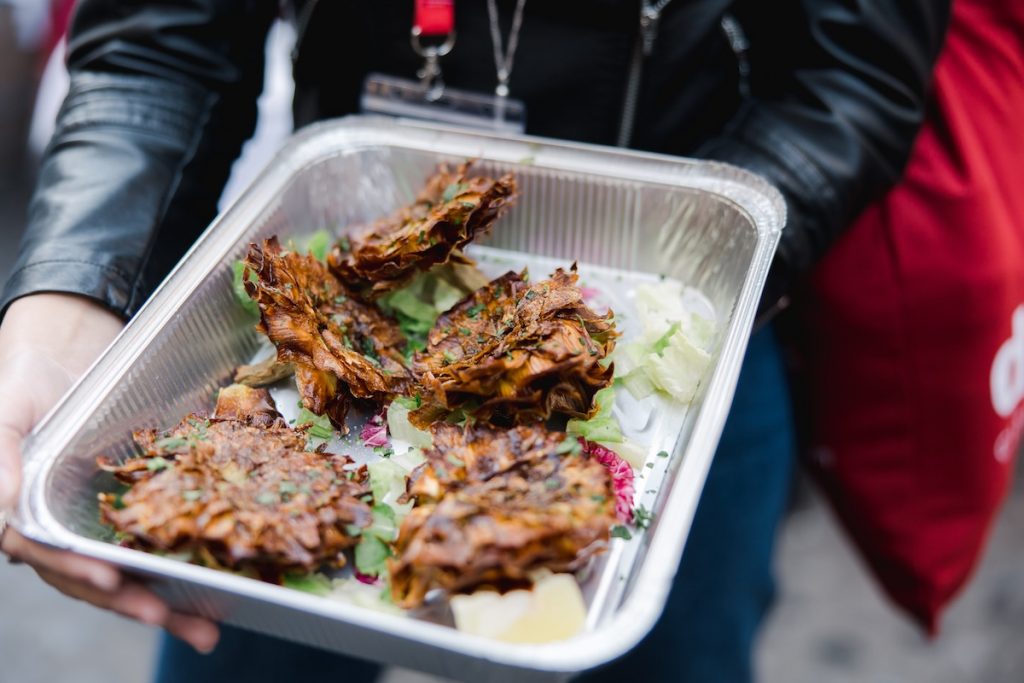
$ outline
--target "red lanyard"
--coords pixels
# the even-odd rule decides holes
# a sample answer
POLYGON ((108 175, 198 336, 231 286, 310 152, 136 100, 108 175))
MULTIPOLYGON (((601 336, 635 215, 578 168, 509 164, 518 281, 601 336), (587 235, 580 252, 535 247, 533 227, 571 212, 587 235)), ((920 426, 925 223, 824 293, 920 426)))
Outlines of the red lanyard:
POLYGON ((441 36, 450 34, 454 29, 454 0, 414 0, 415 5, 414 28, 419 30, 420 35, 427 36, 441 36))

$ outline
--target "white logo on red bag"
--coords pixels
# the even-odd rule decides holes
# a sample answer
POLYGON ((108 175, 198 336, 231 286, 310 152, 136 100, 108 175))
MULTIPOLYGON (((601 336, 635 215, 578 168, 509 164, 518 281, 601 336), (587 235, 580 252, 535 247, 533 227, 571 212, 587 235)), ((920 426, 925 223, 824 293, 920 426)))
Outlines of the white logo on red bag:
POLYGON ((1019 402, 1024 398, 1024 304, 1016 308, 1012 316, 1012 336, 1002 344, 995 356, 991 369, 990 380, 992 404, 997 414, 1005 418, 1011 415, 1019 402))
POLYGON ((1011 336, 1000 347, 995 356, 990 373, 990 385, 992 405, 997 414, 1004 418, 1012 418, 996 439, 994 446, 994 457, 1001 462, 1008 462, 1014 453, 1024 425, 1024 411, 1017 409, 1024 396, 1024 305, 1020 305, 1013 312, 1011 324, 1011 336))

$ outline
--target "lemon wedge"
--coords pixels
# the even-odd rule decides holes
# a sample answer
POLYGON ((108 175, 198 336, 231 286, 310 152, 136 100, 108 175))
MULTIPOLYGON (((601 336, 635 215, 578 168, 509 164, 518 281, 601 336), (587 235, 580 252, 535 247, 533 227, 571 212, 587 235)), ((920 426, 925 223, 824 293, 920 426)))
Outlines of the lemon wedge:
POLYGON ((586 608, 576 579, 570 574, 555 574, 539 579, 531 591, 513 590, 503 595, 490 590, 482 590, 470 595, 453 596, 451 603, 457 630, 512 643, 542 643, 563 640, 576 635, 583 629, 586 617, 586 608))

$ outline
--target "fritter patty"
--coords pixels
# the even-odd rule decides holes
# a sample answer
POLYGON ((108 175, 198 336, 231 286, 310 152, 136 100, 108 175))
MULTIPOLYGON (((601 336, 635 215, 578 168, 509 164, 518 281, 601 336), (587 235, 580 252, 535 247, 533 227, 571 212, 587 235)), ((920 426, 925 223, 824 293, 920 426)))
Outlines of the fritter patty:
POLYGON ((350 458, 306 449, 306 433, 288 428, 274 410, 268 392, 237 385, 222 391, 213 417, 191 414, 167 433, 147 428, 133 434, 142 454, 117 465, 100 458, 99 466, 130 486, 124 494, 99 494, 101 517, 133 546, 148 550, 187 554, 195 561, 236 570, 251 571, 268 580, 278 580, 285 571, 344 565, 343 550, 357 543, 351 527, 367 527, 372 519, 364 470, 356 469, 350 458))
POLYGON ((517 195, 516 179, 510 174, 497 179, 484 176, 467 177, 471 164, 467 162, 452 171, 443 163, 411 205, 401 208, 393 214, 366 227, 350 230, 350 237, 339 244, 329 255, 329 266, 347 286, 367 297, 374 297, 400 287, 419 271, 425 271, 437 264, 446 263, 479 234, 486 232, 509 207, 517 195))
POLYGON ((487 584, 501 590, 529 583, 531 574, 543 568, 556 572, 572 571, 582 566, 592 555, 603 550, 615 520, 613 487, 606 469, 585 456, 574 439, 538 426, 498 430, 487 427, 463 429, 443 422, 433 427, 435 447, 425 454, 427 459, 410 478, 409 496, 420 502, 402 522, 393 557, 388 564, 393 600, 406 609, 420 605, 429 591, 466 592, 487 584))
POLYGON ((612 382, 613 366, 603 364, 614 347, 615 333, 612 312, 600 317, 584 303, 576 274, 558 269, 550 280, 529 284, 524 276, 510 272, 469 296, 440 317, 429 334, 427 348, 415 355, 412 368, 423 390, 424 406, 410 415, 413 422, 423 428, 455 408, 463 407, 477 419, 499 423, 527 423, 546 419, 555 413, 583 419, 593 412, 593 395, 612 382))
POLYGON ((275 237, 260 245, 252 245, 244 265, 256 278, 246 281, 246 290, 259 305, 261 317, 260 327, 277 349, 277 361, 294 365, 297 384, 305 407, 317 414, 327 414, 337 426, 342 427, 351 397, 382 404, 408 386, 411 377, 403 362, 404 338, 395 322, 376 307, 355 297, 313 256, 283 251, 275 237))

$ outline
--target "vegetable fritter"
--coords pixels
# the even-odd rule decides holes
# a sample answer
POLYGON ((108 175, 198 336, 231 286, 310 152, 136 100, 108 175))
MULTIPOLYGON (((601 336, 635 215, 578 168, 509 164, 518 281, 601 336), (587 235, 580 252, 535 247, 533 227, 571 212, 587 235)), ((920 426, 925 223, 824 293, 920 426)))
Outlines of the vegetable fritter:
POLYGON ((362 498, 368 494, 364 471, 358 470, 348 457, 306 450, 307 437, 303 430, 289 429, 277 413, 267 391, 236 385, 222 391, 213 417, 191 414, 167 433, 147 428, 133 434, 142 454, 117 465, 101 458, 98 465, 130 487, 124 494, 99 494, 101 515, 129 545, 147 550, 187 554, 191 560, 214 566, 255 573, 266 580, 278 581, 285 571, 344 565, 342 551, 356 543, 352 527, 367 527, 372 519, 370 507, 362 498))
POLYGON ((614 348, 615 333, 612 312, 599 316, 585 304, 575 274, 558 269, 550 280, 530 284, 523 275, 509 272, 473 294, 439 317, 428 337, 428 347, 413 358, 413 370, 423 390, 424 406, 409 417, 413 423, 422 428, 460 406, 477 419, 497 423, 526 423, 549 418, 554 413, 583 419, 594 411, 594 394, 612 382, 613 366, 604 363, 614 348))
POLYGON ((406 609, 420 605, 429 591, 464 592, 487 584, 501 590, 528 584, 532 573, 544 568, 556 572, 573 571, 606 546, 610 526, 615 523, 615 499, 607 469, 585 456, 575 439, 539 426, 499 430, 488 427, 463 428, 440 422, 433 427, 434 448, 424 453, 427 459, 411 476, 407 495, 419 502, 403 521, 395 547, 395 556, 388 563, 393 600, 406 609))
POLYGON ((418 272, 459 257, 458 250, 487 230, 511 205, 518 193, 514 175, 508 174, 497 179, 484 176, 468 177, 471 162, 465 162, 452 172, 444 163, 428 181, 413 203, 363 228, 356 228, 333 249, 329 257, 330 267, 342 282, 367 297, 375 297, 404 284, 418 272))
POLYGON ((305 408, 317 414, 327 414, 337 426, 342 427, 352 397, 382 404, 409 385, 410 375, 403 362, 404 339, 396 323, 372 304, 357 299, 314 257, 283 250, 275 237, 258 246, 252 244, 244 265, 255 277, 246 281, 246 290, 259 306, 261 318, 260 327, 277 349, 277 362, 294 364, 297 383, 305 408))

